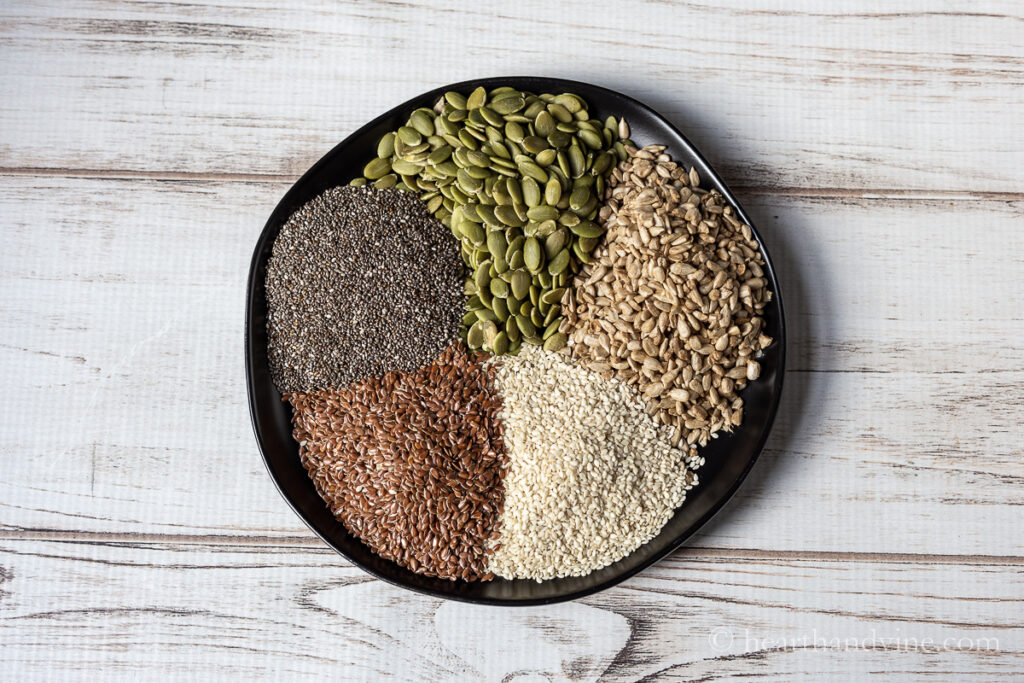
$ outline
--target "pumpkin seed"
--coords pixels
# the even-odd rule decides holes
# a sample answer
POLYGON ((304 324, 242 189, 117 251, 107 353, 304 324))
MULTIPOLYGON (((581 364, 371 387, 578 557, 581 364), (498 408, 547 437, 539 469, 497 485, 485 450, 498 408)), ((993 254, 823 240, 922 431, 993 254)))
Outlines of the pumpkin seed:
MULTIPOLYGON (((571 232, 579 237, 590 238, 595 238, 599 237, 604 233, 604 229, 599 225, 589 220, 582 220, 570 227, 571 232)), ((589 248, 584 251, 590 251, 589 248)))
POLYGON ((540 152, 536 156, 536 163, 543 167, 551 166, 556 160, 557 151, 549 148, 540 152))
POLYGON ((487 100, 487 92, 482 86, 475 89, 466 100, 466 108, 470 110, 474 110, 484 105, 487 100))
POLYGON ((529 292, 531 280, 530 276, 526 271, 520 270, 515 270, 512 275, 510 284, 512 293, 516 299, 524 299, 529 292))
POLYGON ((542 137, 534 136, 529 136, 523 139, 522 144, 525 150, 531 154, 538 154, 549 147, 548 143, 549 142, 542 137))
POLYGON ((393 188, 397 183, 397 176, 394 174, 388 174, 376 180, 373 184, 374 188, 382 189, 393 188))
POLYGON ((378 158, 389 158, 394 154, 396 133, 390 132, 382 136, 378 144, 377 152, 378 158))
POLYGON ((566 334, 557 331, 545 339, 543 346, 544 349, 551 352, 555 352, 560 350, 565 346, 567 339, 566 334))
POLYGON ((491 106, 497 114, 506 115, 511 114, 518 111, 524 107, 526 103, 525 99, 519 95, 513 95, 493 101, 491 106))
POLYGON ((560 273, 566 269, 569 263, 570 254, 568 249, 563 249, 548 263, 548 271, 552 276, 560 273))
POLYGON ((561 198, 562 189, 560 183, 557 178, 553 177, 548 179, 548 181, 545 187, 544 200, 547 204, 553 206, 557 204, 561 198))
POLYGON ((503 331, 496 334, 491 344, 493 353, 497 355, 503 355, 507 353, 509 349, 509 339, 507 333, 503 331))
POLYGON ((398 138, 405 144, 409 146, 415 146, 421 144, 422 140, 422 136, 419 131, 409 126, 403 126, 398 129, 397 134, 398 138))
POLYGON ((567 123, 573 120, 573 114, 560 104, 555 101, 547 106, 547 110, 554 119, 556 119, 560 122, 567 123))
POLYGON ((547 109, 538 113, 534 122, 534 127, 538 136, 546 137, 555 132, 556 122, 552 115, 547 109))
POLYGON ((537 333, 536 326, 527 315, 520 314, 515 316, 515 320, 518 327, 524 338, 536 337, 537 333))
MULTIPOLYGON (((541 198, 540 188, 537 182, 533 177, 524 177, 521 185, 523 197, 523 202, 529 207, 535 207, 539 205, 541 198)), ((529 216, 529 210, 526 215, 529 216)))
POLYGON ((450 91, 445 93, 444 98, 450 105, 456 109, 461 110, 467 109, 467 101, 465 96, 457 92, 450 91))
POLYGON ((435 133, 434 117, 422 110, 417 110, 410 116, 409 125, 423 136, 431 136, 435 133))
POLYGON ((383 177, 391 172, 392 165, 390 159, 386 158, 377 158, 367 164, 363 170, 363 174, 367 179, 376 180, 383 177))
POLYGON ((535 272, 539 271, 543 263, 543 259, 541 245, 535 237, 530 237, 525 240, 523 247, 523 257, 525 265, 530 271, 535 272))
POLYGON ((547 205, 539 205, 533 207, 528 210, 527 215, 531 221, 544 221, 558 218, 559 212, 555 207, 547 205))
POLYGON ((507 297, 509 292, 508 289, 508 285, 503 279, 492 279, 489 284, 489 288, 493 296, 498 297, 503 299, 507 297))

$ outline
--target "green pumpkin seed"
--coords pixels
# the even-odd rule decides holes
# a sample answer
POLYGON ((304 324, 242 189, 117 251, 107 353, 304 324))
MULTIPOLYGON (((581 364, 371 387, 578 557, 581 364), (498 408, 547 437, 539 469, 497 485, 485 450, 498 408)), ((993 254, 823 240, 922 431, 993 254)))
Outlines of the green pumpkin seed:
POLYGON ((544 200, 549 205, 554 206, 560 201, 562 192, 561 184, 556 177, 550 178, 545 187, 544 200))
POLYGON ((544 316, 539 310, 535 308, 530 314, 529 316, 535 327, 542 327, 544 324, 544 316))
POLYGON ((546 137, 552 134, 556 129, 556 123, 550 112, 546 110, 540 112, 537 116, 534 122, 534 127, 538 136, 546 137))
POLYGON ((398 181, 396 174, 388 174, 376 180, 373 184, 375 188, 381 189, 394 188, 398 181))
POLYGON ((489 226, 497 227, 502 225, 501 221, 498 220, 494 213, 494 209, 490 206, 485 204, 478 204, 476 207, 476 212, 482 222, 489 226))
MULTIPOLYGON (((536 207, 540 202, 541 193, 540 188, 537 182, 533 177, 524 177, 521 184, 523 200, 527 207, 536 207)), ((529 210, 526 215, 529 216, 529 210)))
POLYGON ((457 92, 450 91, 445 93, 444 98, 451 106, 458 110, 463 110, 467 109, 467 101, 465 96, 457 92))
POLYGON ((559 121, 559 122, 566 123, 573 121, 573 114, 560 104, 553 102, 547 106, 547 110, 553 118, 559 121))
POLYGON ((491 279, 490 274, 490 267, 492 264, 489 260, 480 263, 474 273, 473 279, 478 291, 484 290, 488 286, 491 279))
POLYGON ((543 137, 533 136, 528 136, 522 140, 523 148, 528 152, 535 155, 549 148, 548 142, 543 137))
POLYGON ((551 304, 559 303, 562 300, 565 290, 564 288, 555 288, 547 291, 540 297, 540 301, 550 305, 551 304))
MULTIPOLYGON (((509 205, 503 205, 495 207, 494 212, 495 216, 505 225, 516 227, 522 226, 523 222, 520 220, 513 207, 509 205)), ((502 248, 501 252, 504 252, 504 248, 502 248)))
MULTIPOLYGON (((479 141, 465 128, 460 130, 457 136, 462 145, 469 150, 476 150, 479 146, 479 141)), ((456 160, 460 161, 463 157, 456 156, 456 160)), ((469 161, 464 161, 461 165, 466 165, 469 161)))
POLYGON ((551 352, 556 352, 562 349, 565 345, 567 341, 567 338, 565 334, 557 331, 545 339, 543 346, 544 349, 551 352))
POLYGON ((416 146, 422 144, 422 136, 420 132, 409 126, 402 126, 397 131, 397 137, 405 144, 409 146, 416 146))
POLYGON ((470 164, 480 167, 485 168, 490 165, 491 162, 489 156, 480 151, 471 150, 466 152, 466 157, 470 164))
POLYGON ((503 126, 505 122, 502 116, 491 108, 487 106, 482 106, 479 110, 481 116, 485 122, 493 126, 503 126))
POLYGON ((494 354, 503 355, 507 353, 509 349, 509 340, 508 335, 504 332, 498 332, 495 336, 492 342, 492 350, 494 354))
POLYGON ((434 166, 446 161, 451 157, 453 150, 451 146, 446 144, 439 147, 432 152, 427 159, 428 163, 434 166))
POLYGON ((485 308, 481 308, 476 311, 476 315, 479 321, 484 322, 490 321, 491 322, 496 322, 497 320, 496 314, 492 310, 485 308))
POLYGON ((543 255, 541 246, 538 240, 534 237, 530 237, 525 240, 523 247, 523 257, 525 265, 530 271, 535 272, 539 271, 543 263, 543 255))
POLYGON ((585 129, 578 132, 578 138, 588 147, 592 149, 602 149, 604 142, 602 136, 595 132, 590 130, 585 129))
POLYGON ((467 99, 466 104, 466 109, 473 110, 484 105, 487 100, 487 91, 482 87, 477 87, 470 95, 467 99))
POLYGON ((591 255, 583 249, 578 242, 573 242, 570 250, 573 256, 574 256, 580 261, 585 264, 589 263, 592 259, 591 255))
POLYGON ((581 209, 587 202, 591 198, 591 194, 588 188, 578 188, 571 193, 569 201, 569 206, 575 211, 581 209))
POLYGON ((511 343, 517 342, 521 337, 521 333, 516 322, 515 317, 510 314, 505 321, 505 331, 511 343))
POLYGON ((557 154, 556 150, 550 148, 540 152, 536 156, 536 163, 543 167, 551 166, 556 160, 557 154))
POLYGON ((554 97, 554 102, 565 108, 568 112, 573 114, 581 110, 583 106, 579 99, 573 95, 568 93, 564 93, 554 97))
POLYGON ((505 125, 504 129, 505 135, 507 138, 517 143, 523 142, 526 134, 522 126, 518 123, 514 121, 508 121, 505 125))
POLYGON ((469 222, 465 222, 460 225, 460 230, 465 237, 469 240, 471 244, 477 245, 484 244, 486 238, 484 230, 478 223, 469 222))
POLYGON ((538 205, 529 209, 527 213, 528 218, 532 221, 544 221, 558 218, 559 212, 555 207, 546 205, 538 205))
POLYGON ((508 245, 505 236, 501 231, 492 231, 487 234, 486 241, 488 251, 492 254, 501 254, 503 257, 508 245))
MULTIPOLYGON (((577 224, 570 227, 571 232, 579 237, 592 238, 597 238, 604 234, 604 228, 593 222, 588 220, 581 220, 577 224)), ((585 250, 590 252, 590 249, 585 250)))
POLYGON ((394 154, 396 133, 390 132, 380 138, 377 149, 377 156, 384 159, 389 158, 394 154))
POLYGON ((492 279, 489 284, 489 288, 493 296, 498 297, 503 299, 507 297, 509 292, 507 283, 501 279, 492 279))
MULTIPOLYGON (((422 171, 423 167, 422 165, 403 160, 404 159, 397 159, 392 162, 392 167, 394 171, 404 176, 412 176, 422 171)), ((408 178, 407 184, 416 182, 412 178, 408 178)))
POLYGON ((484 341, 484 335, 482 325, 484 321, 478 321, 469 328, 467 333, 466 344, 472 349, 478 349, 482 348, 484 341))
POLYGON ((528 272, 521 270, 515 270, 512 275, 510 284, 512 293, 516 299, 524 299, 529 294, 531 279, 528 272))
POLYGON ((557 149, 562 149, 568 147, 571 142, 572 138, 568 133, 557 131, 547 136, 547 142, 553 147, 557 149))
POLYGON ((574 178, 581 176, 586 169, 584 154, 578 146, 571 146, 568 151, 568 157, 569 165, 571 172, 567 174, 574 178))
POLYGON ((538 282, 546 289, 552 288, 552 277, 546 270, 542 270, 535 275, 538 282))
POLYGON ((569 249, 563 249, 548 263, 548 271, 552 276, 562 272, 568 267, 570 256, 569 249))
POLYGON ((517 269, 522 268, 525 264, 522 250, 521 249, 514 252, 510 258, 508 258, 509 267, 512 269, 517 269))
POLYGON ((518 164, 519 170, 526 176, 530 177, 539 182, 546 183, 549 177, 547 173, 539 166, 535 163, 531 162, 523 162, 518 164))
POLYGON ((536 235, 538 238, 542 237, 546 237, 555 231, 558 227, 554 220, 545 220, 539 223, 536 231, 536 235))
POLYGON ((544 246, 545 254, 549 260, 554 258, 569 242, 568 232, 564 228, 560 228, 546 238, 544 246))
POLYGON ((375 180, 383 177, 391 172, 392 165, 390 159, 384 158, 377 158, 367 164, 363 170, 363 175, 370 180, 375 180))
POLYGON ((524 338, 528 339, 532 337, 536 337, 537 333, 536 326, 528 316, 520 314, 515 316, 515 320, 518 327, 524 338))
POLYGON ((417 110, 410 116, 409 125, 424 136, 430 136, 434 134, 435 130, 434 121, 434 117, 422 110, 417 110))
POLYGON ((502 98, 493 102, 491 106, 496 112, 502 115, 508 115, 520 110, 527 104, 524 97, 517 95, 502 98))

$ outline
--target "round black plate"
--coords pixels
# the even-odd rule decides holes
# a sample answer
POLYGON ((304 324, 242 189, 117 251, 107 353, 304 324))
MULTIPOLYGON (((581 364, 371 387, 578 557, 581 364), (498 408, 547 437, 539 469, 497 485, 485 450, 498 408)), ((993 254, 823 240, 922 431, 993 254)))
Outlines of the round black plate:
POLYGON ((332 149, 296 182, 273 211, 257 243, 249 274, 246 316, 245 347, 248 396, 255 435, 270 474, 284 498, 311 529, 340 554, 378 578, 421 593, 468 602, 499 605, 548 604, 582 597, 615 585, 671 553, 702 526, 727 502, 750 470, 768 436, 780 399, 784 371, 785 331, 779 284, 767 252, 763 254, 774 300, 765 310, 766 331, 776 342, 763 354, 761 377, 744 389, 744 423, 732 434, 713 440, 702 452, 707 464, 699 471, 699 483, 657 537, 617 563, 583 577, 536 581, 451 582, 418 575, 374 554, 336 520, 318 494, 299 461, 297 444, 292 438, 289 408, 272 384, 268 366, 264 274, 274 239, 292 212, 328 188, 350 182, 375 155, 377 142, 384 133, 402 125, 411 111, 419 107, 431 107, 446 90, 466 93, 481 85, 488 89, 504 85, 537 93, 573 92, 585 98, 596 118, 626 117, 636 144, 664 144, 675 161, 697 167, 703 188, 714 188, 721 192, 749 225, 754 226, 720 178, 684 136, 657 113, 636 100, 607 89, 575 81, 529 77, 511 77, 467 81, 438 88, 414 98, 371 121, 332 149))

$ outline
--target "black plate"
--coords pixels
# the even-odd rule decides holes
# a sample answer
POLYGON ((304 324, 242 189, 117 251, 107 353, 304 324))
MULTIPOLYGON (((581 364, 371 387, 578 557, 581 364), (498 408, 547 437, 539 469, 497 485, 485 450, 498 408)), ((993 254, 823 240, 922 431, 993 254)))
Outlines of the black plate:
POLYGON ((766 332, 776 340, 761 360, 761 376, 741 393, 745 401, 744 422, 734 433, 712 441, 702 452, 707 462, 699 472, 700 482, 656 538, 617 563, 583 577, 549 580, 545 582, 497 580, 481 583, 453 582, 420 576, 374 554, 334 518, 299 462, 297 443, 291 438, 290 411, 273 385, 268 368, 264 272, 276 234, 293 211, 322 192, 360 175, 364 165, 375 156, 378 139, 386 132, 403 125, 412 109, 432 106, 446 90, 466 93, 481 85, 488 89, 504 85, 537 93, 573 92, 585 98, 597 119, 612 115, 626 118, 636 144, 664 144, 675 161, 698 168, 702 187, 718 189, 737 210, 747 224, 754 226, 719 177, 682 134, 657 113, 636 100, 604 88, 568 80, 527 77, 511 77, 468 81, 434 89, 398 106, 365 125, 330 151, 300 178, 277 205, 262 232, 252 260, 248 284, 245 343, 248 396, 255 435, 270 474, 284 498, 311 529, 340 554, 378 578, 418 592, 449 599, 495 605, 525 605, 548 604, 582 597, 615 585, 671 553, 700 528, 727 502, 750 470, 767 439, 780 399, 784 371, 785 333, 780 288, 767 251, 762 251, 774 300, 765 310, 766 332))

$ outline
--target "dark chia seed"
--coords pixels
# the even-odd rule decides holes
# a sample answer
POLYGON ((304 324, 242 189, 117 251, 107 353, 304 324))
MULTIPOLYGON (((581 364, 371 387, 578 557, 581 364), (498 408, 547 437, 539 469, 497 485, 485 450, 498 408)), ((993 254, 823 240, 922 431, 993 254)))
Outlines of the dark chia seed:
POLYGON ((392 371, 410 372, 433 360, 457 338, 465 298, 463 292, 464 273, 458 242, 447 228, 431 216, 424 203, 413 194, 396 190, 346 186, 328 190, 295 212, 277 235, 266 273, 270 369, 276 386, 282 392, 342 389, 354 381, 392 371))

